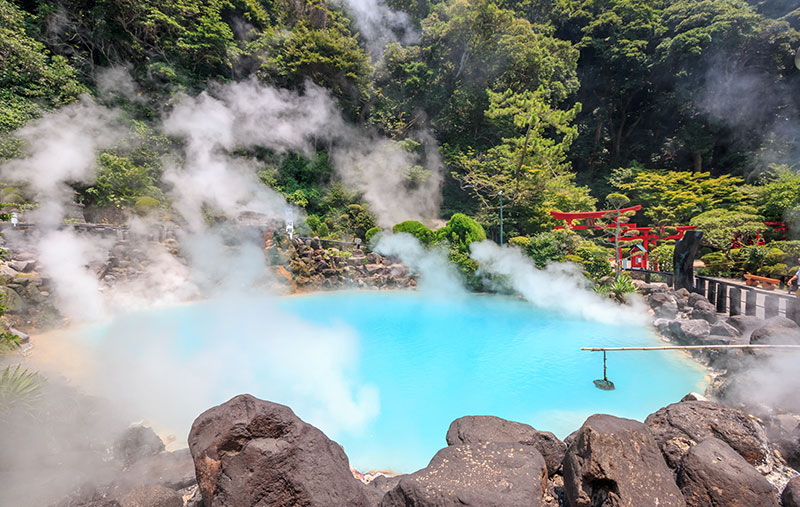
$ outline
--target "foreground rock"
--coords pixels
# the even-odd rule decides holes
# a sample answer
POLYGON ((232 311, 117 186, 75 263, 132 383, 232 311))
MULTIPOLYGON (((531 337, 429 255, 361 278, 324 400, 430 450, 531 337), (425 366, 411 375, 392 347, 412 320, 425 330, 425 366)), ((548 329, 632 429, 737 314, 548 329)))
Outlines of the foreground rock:
POLYGON ((541 505, 546 485, 546 469, 544 459, 538 451, 531 446, 511 443, 484 443, 454 445, 439 451, 425 469, 401 478, 396 486, 383 497, 379 507, 448 507, 452 506, 499 507, 537 507, 541 505))
POLYGON ((677 482, 689 507, 702 507, 715 505, 737 507, 764 506, 762 507, 778 506, 777 498, 775 489, 762 475, 727 444, 718 439, 710 437, 689 449, 681 461, 677 482))
POLYGON ((343 506, 365 507, 372 504, 368 499, 368 489, 351 475, 348 461, 341 447, 326 437, 321 431, 299 419, 289 407, 257 399, 249 395, 240 395, 203 413, 195 421, 189 434, 189 444, 202 497, 206 505, 217 507, 236 507, 256 505, 277 506, 338 507, 343 506))
POLYGON ((608 506, 684 506, 685 502, 662 455, 656 442, 646 426, 639 422, 607 415, 594 415, 589 417, 573 438, 564 460, 564 474, 565 492, 569 505, 576 507, 608 506))
POLYGON ((715 437, 723 441, 731 447, 749 463, 763 473, 768 473, 772 468, 772 457, 764 430, 757 422, 742 411, 711 402, 699 401, 687 401, 669 405, 648 416, 645 421, 659 445, 670 468, 677 469, 683 456, 692 446, 709 437, 715 437))
POLYGON ((550 476, 560 471, 567 446, 552 433, 539 431, 526 424, 510 421, 492 416, 467 416, 458 419, 451 423, 446 436, 447 445, 472 444, 483 442, 509 442, 532 446, 540 452, 544 458, 550 476))
POLYGON ((800 507, 800 476, 798 476, 788 482, 782 493, 781 498, 783 507, 800 507))

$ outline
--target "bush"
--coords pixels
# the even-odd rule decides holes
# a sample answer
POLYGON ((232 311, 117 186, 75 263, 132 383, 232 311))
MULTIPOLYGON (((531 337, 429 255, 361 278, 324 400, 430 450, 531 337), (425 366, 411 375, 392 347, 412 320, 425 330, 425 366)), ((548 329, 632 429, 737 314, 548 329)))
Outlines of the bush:
POLYGON ((565 259, 581 264, 587 277, 596 282, 602 278, 611 275, 613 271, 609 257, 610 255, 607 249, 588 242, 577 248, 574 255, 568 255, 565 259))
POLYGON ((778 263, 770 266, 766 266, 761 270, 760 274, 770 277, 774 278, 778 278, 785 275, 790 275, 795 274, 796 270, 791 270, 786 264, 782 263, 778 263))
POLYGON ((425 246, 429 245, 434 240, 434 234, 430 229, 420 222, 411 220, 413 221, 406 221, 399 223, 392 227, 392 231, 396 233, 404 232, 412 235, 420 241, 425 246))
POLYGON ((656 263, 660 271, 673 271, 674 267, 673 263, 674 257, 674 251, 675 247, 674 244, 664 244, 658 246, 651 251, 648 256, 648 260, 653 268, 656 263))
POLYGON ((722 252, 711 252, 701 257, 701 259, 705 265, 705 267, 700 269, 698 273, 709 276, 731 276, 734 265, 734 262, 730 259, 722 252))
POLYGON ((476 221, 461 213, 455 213, 444 227, 436 232, 437 239, 448 241, 452 249, 456 249, 462 252, 469 252, 469 245, 473 242, 482 241, 486 239, 486 234, 482 226, 476 221))
POLYGON ((373 237, 377 234, 383 231, 380 227, 372 227, 366 232, 364 240, 365 240, 365 243, 370 244, 373 237))
POLYGON ((141 215, 145 215, 152 211, 156 209, 160 206, 160 202, 156 199, 152 197, 148 196, 141 196, 136 199, 135 204, 135 211, 141 215))

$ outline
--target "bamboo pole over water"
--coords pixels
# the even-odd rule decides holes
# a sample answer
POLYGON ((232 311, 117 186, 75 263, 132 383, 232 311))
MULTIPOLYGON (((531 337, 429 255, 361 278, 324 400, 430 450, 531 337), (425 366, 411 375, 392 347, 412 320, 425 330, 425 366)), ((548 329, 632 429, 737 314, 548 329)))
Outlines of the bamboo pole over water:
POLYGON ((582 347, 581 350, 586 351, 640 351, 669 350, 688 350, 711 349, 753 349, 776 348, 781 348, 800 349, 800 345, 782 345, 757 344, 753 345, 701 345, 679 346, 665 346, 643 347, 582 347))

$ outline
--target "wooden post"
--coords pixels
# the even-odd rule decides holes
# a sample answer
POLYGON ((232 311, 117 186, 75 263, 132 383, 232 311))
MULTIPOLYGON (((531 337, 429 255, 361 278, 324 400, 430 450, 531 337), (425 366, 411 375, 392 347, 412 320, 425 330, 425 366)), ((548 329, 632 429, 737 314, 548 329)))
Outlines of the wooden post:
POLYGON ((730 315, 737 315, 741 314, 741 288, 737 287, 731 287, 730 292, 730 305, 729 311, 730 315))
POLYGON ((708 299, 710 303, 715 304, 716 302, 716 287, 717 283, 712 280, 708 280, 708 292, 707 299, 708 299))
POLYGON ((651 274, 649 270, 645 272, 645 281, 647 284, 651 283, 651 274))
POLYGON ((778 314, 778 306, 779 300, 777 297, 770 295, 765 295, 765 302, 764 306, 765 310, 765 319, 777 316, 778 314))
POLYGON ((717 293, 716 308, 719 313, 727 313, 727 284, 720 282, 719 281, 717 289, 717 293))
POLYGON ((756 290, 748 289, 747 288, 746 293, 745 314, 749 316, 755 316, 756 312, 756 303, 757 295, 755 291, 756 290))
POLYGON ((701 278, 698 278, 696 283, 698 291, 698 293, 704 296, 706 295, 706 280, 701 278))

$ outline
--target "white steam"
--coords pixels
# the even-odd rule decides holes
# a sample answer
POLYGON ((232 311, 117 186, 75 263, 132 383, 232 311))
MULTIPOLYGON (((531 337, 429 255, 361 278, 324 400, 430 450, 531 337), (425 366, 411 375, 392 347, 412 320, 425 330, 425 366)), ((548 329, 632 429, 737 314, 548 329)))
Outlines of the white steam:
POLYGON ((383 255, 396 257, 413 271, 420 274, 419 283, 419 289, 429 293, 442 295, 451 298, 467 294, 459 275, 454 266, 448 259, 446 249, 426 249, 413 235, 406 233, 398 233, 396 234, 382 234, 375 246, 375 251, 383 255))
POLYGON ((39 225, 47 227, 57 227, 64 218, 66 205, 73 201, 74 193, 68 184, 93 182, 97 169, 95 161, 98 150, 111 145, 121 138, 122 133, 117 124, 118 116, 116 112, 98 105, 85 96, 78 101, 48 114, 16 131, 14 135, 25 143, 25 154, 23 158, 10 160, 0 165, 0 173, 5 180, 26 182, 35 200, 41 205, 32 215, 39 225))
POLYGON ((144 97, 136 82, 134 81, 127 68, 120 66, 115 66, 99 69, 96 73, 95 79, 101 96, 110 97, 117 95, 121 96, 132 102, 137 103, 144 102, 144 97))
POLYGON ((343 0, 347 10, 355 20, 357 28, 367 42, 367 46, 373 58, 376 59, 380 57, 386 45, 391 42, 400 42, 404 44, 410 44, 416 42, 419 36, 409 17, 406 13, 394 10, 387 6, 385 0, 343 0))
POLYGON ((380 138, 366 139, 351 138, 333 151, 332 157, 336 168, 344 183, 361 191, 365 200, 377 215, 379 226, 388 227, 406 220, 428 221, 437 216, 441 200, 442 166, 437 146, 431 135, 424 134, 425 157, 404 150, 395 142, 380 138), (422 181, 415 181, 411 170, 415 167, 423 170, 422 181))
POLYGON ((538 307, 566 314, 576 315, 586 319, 604 323, 644 323, 646 313, 643 306, 637 305, 632 308, 623 308, 592 291, 588 282, 577 265, 570 263, 551 263, 543 270, 537 268, 533 263, 518 247, 502 247, 489 240, 470 244, 471 257, 479 263, 482 272, 504 277, 503 283, 509 285, 528 301, 538 307))

